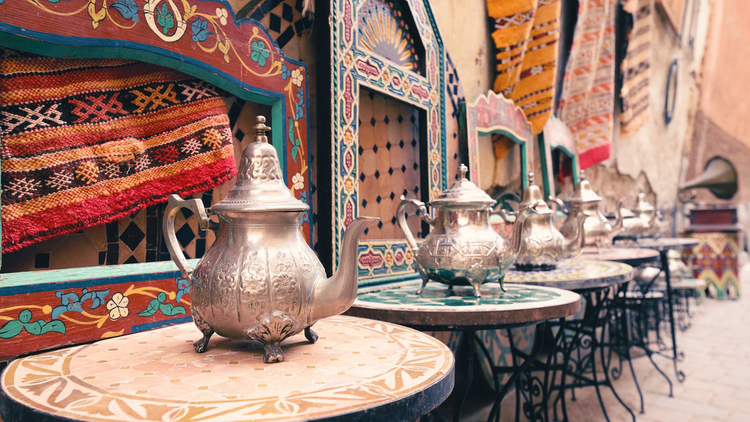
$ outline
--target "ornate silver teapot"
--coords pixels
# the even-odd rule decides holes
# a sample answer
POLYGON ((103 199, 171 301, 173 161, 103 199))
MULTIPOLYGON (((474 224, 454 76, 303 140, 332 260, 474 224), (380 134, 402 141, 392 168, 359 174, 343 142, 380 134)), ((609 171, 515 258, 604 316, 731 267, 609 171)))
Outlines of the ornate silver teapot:
POLYGON ((636 198, 636 203, 634 207, 628 210, 622 210, 623 216, 623 229, 619 234, 619 236, 636 238, 651 237, 655 235, 665 224, 656 208, 648 201, 647 196, 640 187, 639 192, 636 198))
MULTIPOLYGON (((520 208, 527 208, 536 203, 536 213, 528 216, 525 224, 521 233, 521 250, 515 261, 516 269, 524 271, 547 270, 555 269, 558 261, 579 254, 582 250, 585 238, 583 226, 587 217, 584 213, 575 216, 577 223, 567 238, 554 225, 555 211, 544 202, 543 194, 538 186, 533 184, 534 178, 534 172, 528 172, 529 185, 524 191, 520 208)), ((515 219, 515 214, 511 217, 508 212, 501 210, 499 215, 509 224, 515 219)), ((558 203, 559 199, 551 198, 549 199, 558 203)))
POLYGON ((460 167, 460 179, 431 202, 431 206, 437 210, 437 218, 430 218, 423 202, 402 196, 397 212, 398 223, 405 235, 407 241, 415 253, 417 269, 423 281, 422 285, 417 294, 421 294, 428 282, 432 280, 448 285, 451 290, 454 285, 472 285, 475 297, 481 296, 480 287, 483 283, 498 281, 503 292, 502 279, 518 254, 521 246, 521 232, 526 216, 535 212, 533 208, 522 209, 510 240, 506 241, 490 227, 489 218, 495 201, 487 194, 466 178, 467 167, 463 163, 460 167), (414 204, 421 212, 420 217, 430 225, 432 229, 419 247, 406 222, 406 207, 414 204))
POLYGON ((191 281, 192 317, 204 337, 193 345, 197 353, 204 352, 213 333, 233 339, 254 339, 264 344, 264 362, 279 362, 285 359, 280 344, 283 340, 304 330, 306 339, 313 344, 319 337, 310 327, 320 319, 347 311, 355 299, 357 291, 357 274, 356 257, 359 238, 368 225, 379 219, 371 217, 360 217, 351 223, 344 234, 340 264, 333 277, 327 279, 325 271, 300 231, 301 218, 309 209, 308 205, 295 198, 284 183, 276 150, 268 142, 264 116, 257 116, 255 141, 244 149, 236 184, 222 200, 206 211, 199 199, 183 200, 175 195, 171 195, 164 217, 164 231, 171 256, 185 278, 191 281), (216 240, 193 270, 189 266, 176 239, 174 228, 175 214, 183 207, 191 210, 199 219, 200 228, 216 232, 216 240), (216 215, 218 222, 209 218, 207 214, 216 215))
POLYGON ((611 247, 612 241, 622 228, 623 217, 621 212, 622 200, 618 202, 617 211, 617 218, 614 225, 610 224, 605 216, 600 209, 602 198, 593 191, 589 181, 585 178, 585 174, 582 170, 580 173, 580 180, 573 195, 568 199, 569 209, 568 216, 561 227, 560 232, 567 238, 573 235, 578 226, 578 215, 582 213, 588 216, 585 220, 584 226, 585 246, 593 246, 597 248, 611 247))

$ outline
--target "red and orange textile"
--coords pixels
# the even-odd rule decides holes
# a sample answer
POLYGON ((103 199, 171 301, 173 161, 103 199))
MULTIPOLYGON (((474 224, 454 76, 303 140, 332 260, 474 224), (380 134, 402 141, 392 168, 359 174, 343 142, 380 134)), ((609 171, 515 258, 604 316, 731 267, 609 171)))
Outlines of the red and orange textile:
POLYGON ((626 135, 631 134, 638 130, 643 124, 649 120, 649 87, 651 52, 651 36, 653 0, 628 0, 623 3, 623 10, 633 16, 633 27, 628 36, 628 45, 626 55, 622 63, 623 84, 621 90, 623 104, 620 118, 622 134, 626 135))
POLYGON ((497 72, 493 89, 512 101, 523 110, 532 127, 533 134, 540 134, 552 111, 555 93, 555 85, 559 31, 560 0, 487 0, 488 15, 495 21, 492 36, 496 48, 497 72))
POLYGON ((167 199, 169 194, 187 195, 209 189, 236 175, 231 131, 224 101, 220 91, 208 84, 173 70, 149 64, 122 60, 54 59, 8 50, 0 50, 0 156, 2 160, 2 252, 11 252, 40 241, 111 221, 167 199))
POLYGON ((615 13, 618 0, 580 0, 577 23, 569 58, 563 80, 563 85, 557 115, 569 127, 577 145, 581 170, 610 158, 613 134, 615 48, 615 13))

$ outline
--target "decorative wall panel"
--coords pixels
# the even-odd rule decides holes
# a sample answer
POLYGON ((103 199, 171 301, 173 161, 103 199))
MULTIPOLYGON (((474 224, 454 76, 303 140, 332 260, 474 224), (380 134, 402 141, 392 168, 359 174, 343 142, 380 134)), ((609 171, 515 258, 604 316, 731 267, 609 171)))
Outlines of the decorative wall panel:
MULTIPOLYGON (((376 0, 336 0, 331 3, 331 49, 333 69, 332 82, 332 210, 332 249, 334 265, 338 260, 338 252, 345 228, 362 212, 360 205, 361 190, 359 150, 360 145, 360 127, 361 88, 365 87, 403 102, 421 111, 424 116, 424 126, 420 125, 421 135, 417 142, 425 151, 426 162, 420 162, 421 174, 425 174, 428 185, 420 187, 422 200, 430 200, 447 187, 445 127, 445 62, 443 46, 428 2, 423 0, 392 1, 376 0)), ((405 240, 394 239, 385 241, 363 241, 360 246, 359 265, 361 278, 410 276, 414 275, 413 258, 405 240)))

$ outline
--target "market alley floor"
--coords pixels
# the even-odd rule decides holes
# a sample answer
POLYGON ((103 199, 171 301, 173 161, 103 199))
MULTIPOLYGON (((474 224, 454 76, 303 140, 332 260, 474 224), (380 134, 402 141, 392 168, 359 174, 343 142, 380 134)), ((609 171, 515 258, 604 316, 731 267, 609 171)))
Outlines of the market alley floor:
MULTIPOLYGON (((750 265, 745 265, 740 274, 742 297, 736 301, 706 299, 696 308, 691 327, 678 333, 678 344, 686 357, 679 365, 686 375, 684 383, 677 382, 670 362, 666 358, 655 357, 657 363, 673 380, 675 397, 669 397, 669 387, 666 381, 645 358, 634 360, 635 371, 644 394, 645 413, 641 414, 637 391, 628 370, 624 368, 624 375, 614 383, 617 392, 634 412, 637 420, 645 422, 750 421, 750 265)), ((577 389, 575 402, 568 400, 568 410, 571 421, 605 421, 594 388, 577 389)), ((602 388, 603 399, 611 421, 631 421, 630 416, 607 388, 602 388)), ((503 402, 502 421, 513 421, 515 399, 512 395, 503 402)), ((486 412, 479 411, 476 415, 479 419, 486 419, 486 412)))

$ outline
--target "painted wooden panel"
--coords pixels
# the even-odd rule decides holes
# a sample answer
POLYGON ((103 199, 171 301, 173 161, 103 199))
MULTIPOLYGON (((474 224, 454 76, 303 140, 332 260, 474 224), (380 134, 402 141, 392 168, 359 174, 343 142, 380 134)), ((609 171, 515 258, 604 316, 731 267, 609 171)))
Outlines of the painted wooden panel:
MULTIPOLYGON (((497 133, 507 137, 520 146, 521 152, 521 170, 522 190, 528 186, 528 170, 533 168, 531 161, 531 142, 533 138, 531 126, 522 110, 511 101, 505 98, 502 94, 489 91, 488 93, 479 95, 473 102, 466 104, 466 134, 469 153, 469 172, 472 180, 478 183, 480 173, 479 136, 497 133)), ((480 188, 486 189, 491 186, 480 186, 480 188)))
MULTIPOLYGON (((421 186, 421 199, 430 200, 447 187, 445 129, 445 61, 442 41, 428 2, 423 0, 394 1, 382 0, 337 0, 331 2, 332 106, 332 223, 331 227, 334 267, 338 260, 338 252, 345 228, 360 214, 367 215, 360 206, 362 169, 359 154, 360 132, 365 123, 360 124, 361 87, 373 90, 410 105, 423 113, 425 125, 418 143, 426 149, 426 162, 420 162, 421 174, 425 174, 429 186, 421 186)), ((414 277, 413 254, 404 239, 361 241, 359 260, 360 279, 414 277)))

